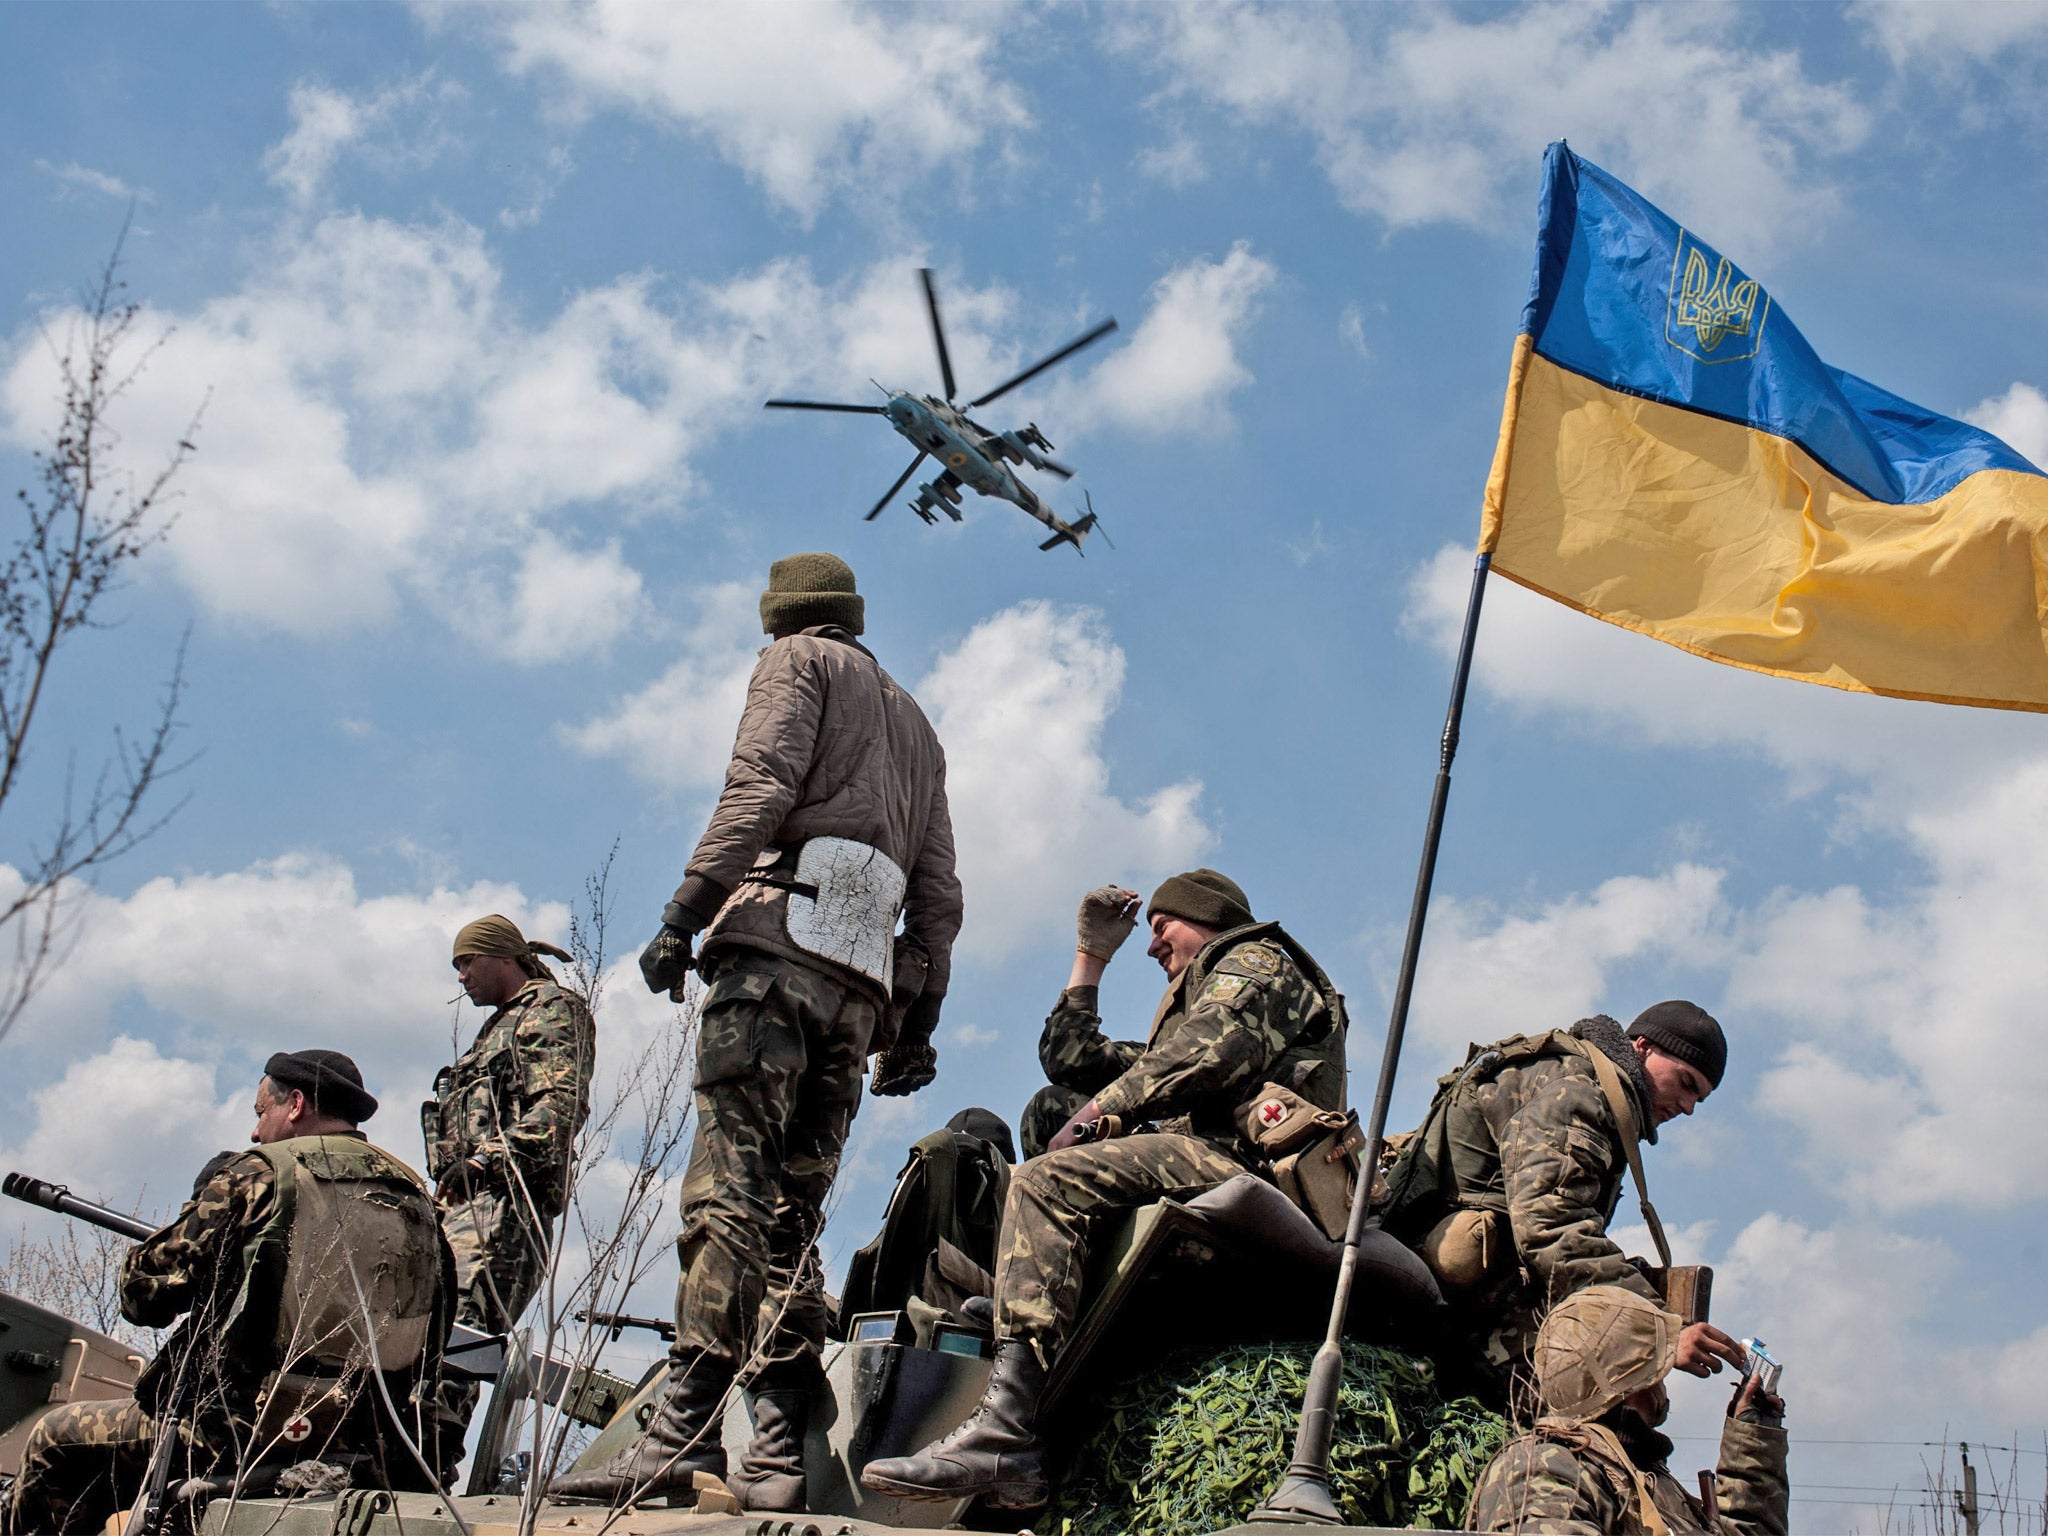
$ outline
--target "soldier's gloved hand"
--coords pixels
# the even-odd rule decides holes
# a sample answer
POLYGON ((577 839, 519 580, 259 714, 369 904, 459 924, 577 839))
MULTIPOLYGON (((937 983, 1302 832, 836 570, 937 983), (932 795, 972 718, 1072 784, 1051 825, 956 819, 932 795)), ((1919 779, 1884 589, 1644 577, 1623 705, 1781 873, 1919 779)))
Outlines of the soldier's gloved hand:
POLYGON ((869 1094, 883 1096, 907 1096, 931 1084, 936 1079, 936 1052, 930 1041, 939 1019, 942 996, 919 995, 905 1011, 896 1041, 877 1061, 869 1085, 869 1094))
POLYGON ((639 965, 649 991, 656 994, 666 992, 676 998, 693 963, 691 945, 695 930, 695 923, 688 911, 677 902, 671 900, 664 908, 661 929, 640 956, 639 965))
POLYGON ((1109 961, 1135 928, 1137 913, 1142 903, 1138 893, 1113 885, 1107 885, 1088 892, 1082 899, 1077 916, 1077 947, 1081 952, 1105 961, 1109 961))

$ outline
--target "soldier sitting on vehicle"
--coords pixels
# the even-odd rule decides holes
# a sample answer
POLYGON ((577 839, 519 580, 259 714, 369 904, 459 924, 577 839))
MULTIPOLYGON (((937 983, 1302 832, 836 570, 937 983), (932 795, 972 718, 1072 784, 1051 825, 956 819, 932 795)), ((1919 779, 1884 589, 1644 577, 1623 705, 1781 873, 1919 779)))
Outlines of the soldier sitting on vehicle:
MULTIPOLYGON (((1656 1142, 1658 1127, 1693 1110, 1721 1082, 1728 1047, 1718 1022, 1693 1003, 1671 1000, 1646 1009, 1626 1030, 1602 1014, 1561 1030, 1474 1047, 1464 1067, 1442 1079, 1424 1124, 1407 1138, 1386 1175, 1387 1193, 1376 1202, 1377 1219, 1389 1233, 1416 1248, 1435 1274, 1472 1353, 1479 1391, 1505 1407, 1524 1373, 1529 1346, 1545 1309, 1588 1285, 1617 1285, 1660 1303, 1659 1289, 1608 1235, 1625 1176, 1638 1171, 1636 1141, 1656 1142)), ((1676 1368, 1704 1377, 1743 1357, 1734 1339, 1703 1321, 1688 1325, 1678 1339, 1676 1368)))
MULTIPOLYGON (((467 1050, 435 1079, 435 1098, 421 1107, 430 1176, 456 1265, 455 1320, 485 1333, 503 1333, 516 1325, 546 1275, 553 1224, 569 1199, 576 1136, 588 1114, 596 1035, 590 1008, 579 994, 562 986, 541 956, 570 957, 552 945, 527 940, 512 921, 495 913, 464 925, 453 942, 452 963, 471 1002, 492 1010, 467 1050)), ((436 1405, 436 1456, 444 1480, 459 1462, 479 1389, 474 1382, 444 1383, 436 1405)))
POLYGON ((1681 1320, 1637 1294, 1611 1285, 1581 1289, 1551 1311, 1538 1334, 1533 1359, 1544 1414, 1528 1432, 1502 1446, 1480 1476, 1465 1527, 1468 1531, 1514 1533, 1719 1532, 1727 1536, 1783 1536, 1788 1524, 1787 1440, 1782 1399, 1764 1389, 1762 1373, 1754 1371, 1740 1384, 1724 1423, 1712 1508, 1691 1496, 1668 1469, 1673 1442, 1658 1431, 1670 1408, 1664 1382, 1678 1355, 1681 1320))
MULTIPOLYGON (((1088 1248, 1108 1219, 1160 1199, 1203 1192, 1264 1163, 1239 1130, 1239 1107, 1281 1090, 1324 1111, 1342 1108, 1345 1087, 1343 1002, 1316 961, 1275 923, 1256 922, 1240 887, 1215 871, 1203 869, 1168 878, 1150 899, 1151 955, 1171 978, 1149 1039, 1051 1141, 1048 1153, 1015 1169, 1005 1207, 995 1275, 995 1366, 981 1405, 959 1428, 915 1456, 869 1462, 861 1477, 866 1487, 903 1497, 946 1499, 982 1494, 997 1508, 1031 1508, 1048 1494, 1035 1418, 1048 1373, 1077 1319, 1088 1248)), ((1136 924, 1136 893, 1107 886, 1083 899, 1075 967, 1055 1013, 1063 1031, 1109 1059, 1118 1049, 1100 1035, 1096 986, 1110 957, 1136 924)))
POLYGON ((336 1051, 273 1054, 255 1096, 254 1150, 215 1158, 175 1220, 128 1252, 121 1269, 121 1307, 130 1323, 159 1328, 185 1318, 142 1374, 133 1399, 65 1403, 40 1420, 27 1441, 6 1524, 13 1534, 98 1531, 146 1486, 165 1422, 178 1424, 181 1444, 166 1448, 168 1482, 316 1460, 343 1466, 356 1483, 417 1490, 431 1486, 383 1399, 407 1407, 416 1387, 436 1373, 449 1326, 450 1262, 431 1198, 417 1174, 366 1139, 356 1126, 377 1109, 353 1061, 336 1051))

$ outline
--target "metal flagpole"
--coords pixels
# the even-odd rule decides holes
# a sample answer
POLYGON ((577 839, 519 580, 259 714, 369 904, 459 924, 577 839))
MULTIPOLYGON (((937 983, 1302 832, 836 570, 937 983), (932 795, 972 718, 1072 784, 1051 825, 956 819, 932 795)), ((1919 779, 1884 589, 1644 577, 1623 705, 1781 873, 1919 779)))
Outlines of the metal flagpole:
POLYGON ((1458 746, 1461 718, 1491 552, 1477 555, 1442 739, 1440 757, 1382 1061, 1365 1140, 1326 1337, 1315 1356, 1302 1409, 1292 1463, 1278 1487, 1252 1515, 1254 1521, 1343 1524, 1330 1492, 1328 1467, 1338 1392, 1343 1373, 1342 1338, 1406 1024, 1450 785, 1450 769, 1458 746))

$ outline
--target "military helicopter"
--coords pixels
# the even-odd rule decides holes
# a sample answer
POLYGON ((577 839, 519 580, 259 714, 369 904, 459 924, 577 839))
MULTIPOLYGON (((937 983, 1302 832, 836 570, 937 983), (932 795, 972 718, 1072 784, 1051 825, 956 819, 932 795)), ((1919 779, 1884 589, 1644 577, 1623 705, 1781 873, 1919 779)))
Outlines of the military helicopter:
POLYGON ((1074 471, 1047 456, 1054 448, 1035 424, 999 433, 972 420, 965 412, 988 404, 1117 329, 1112 317, 962 407, 955 403, 957 389, 943 328, 932 269, 920 270, 945 392, 944 398, 883 388, 887 403, 880 406, 777 398, 765 401, 765 408, 825 411, 883 416, 918 449, 917 456, 864 517, 873 521, 904 486, 928 456, 944 465, 942 472, 920 487, 911 509, 929 525, 940 511, 960 522, 961 487, 1011 502, 1054 531, 1041 550, 1070 543, 1079 554, 1084 537, 1099 523, 1093 509, 1069 524, 1009 468, 1026 464, 1070 480, 1074 471))

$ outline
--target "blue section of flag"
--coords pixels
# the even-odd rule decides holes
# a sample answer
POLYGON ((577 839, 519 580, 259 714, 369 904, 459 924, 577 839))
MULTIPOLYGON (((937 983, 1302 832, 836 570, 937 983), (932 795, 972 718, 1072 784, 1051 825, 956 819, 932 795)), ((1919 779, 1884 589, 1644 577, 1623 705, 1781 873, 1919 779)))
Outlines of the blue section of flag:
POLYGON ((1547 150, 1537 259, 1523 325, 1538 354, 1600 383, 1675 406, 1693 409, 1793 440, 1867 497, 1896 504, 1927 503, 1983 469, 2043 472, 1992 434, 1914 404, 1822 362, 1768 293, 1737 266, 1615 178, 1554 142, 1547 150))

